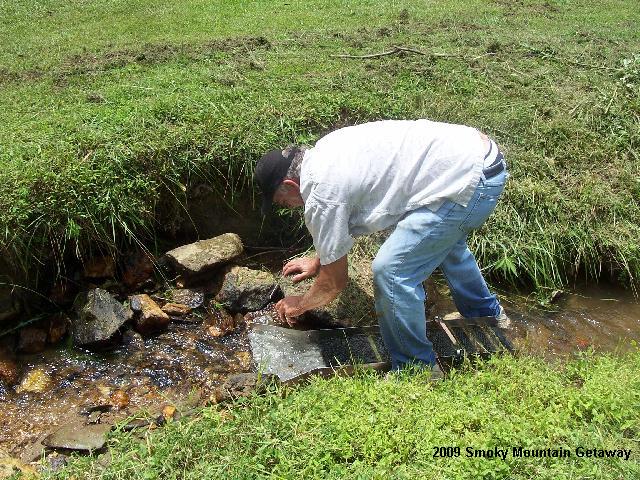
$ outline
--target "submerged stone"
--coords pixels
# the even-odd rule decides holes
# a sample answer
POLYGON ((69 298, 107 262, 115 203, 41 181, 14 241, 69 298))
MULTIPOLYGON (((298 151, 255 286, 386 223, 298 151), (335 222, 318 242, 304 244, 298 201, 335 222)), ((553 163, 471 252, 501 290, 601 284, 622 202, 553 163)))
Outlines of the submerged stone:
POLYGON ((51 385, 51 377, 43 370, 38 368, 29 372, 24 378, 20 384, 16 389, 17 393, 27 392, 36 393, 41 393, 47 390, 51 385))
POLYGON ((4 346, 0 346, 0 382, 4 382, 8 386, 12 386, 17 383, 19 376, 19 369, 14 356, 10 350, 4 346))
POLYGON ((18 351, 29 354, 37 353, 42 351, 45 349, 47 341, 48 333, 45 329, 33 326, 29 326, 21 329, 19 333, 18 346, 18 351))
POLYGON ((188 306, 183 304, 170 302, 166 304, 162 307, 162 311, 169 315, 172 318, 180 318, 184 317, 189 314, 193 310, 188 306))
POLYGON ((126 329, 122 336, 122 344, 129 349, 133 351, 142 350, 146 349, 145 348, 144 340, 139 333, 132 329, 126 329))
POLYGON ((198 241, 194 243, 182 246, 167 252, 165 255, 169 262, 178 273, 186 275, 195 275, 203 273, 233 260, 242 254, 243 250, 243 246, 239 236, 232 233, 228 233, 206 240, 198 241))
POLYGON ((72 321, 72 329, 74 344, 82 346, 100 345, 110 341, 122 326, 132 318, 133 313, 130 308, 124 306, 104 290, 97 288, 88 292, 84 300, 80 299, 76 307, 78 315, 72 321))
POLYGON ((42 443, 48 447, 53 448, 57 448, 86 451, 97 450, 104 446, 106 439, 106 434, 112 429, 111 425, 97 424, 90 425, 72 424, 60 428, 44 439, 42 443))
POLYGON ((212 313, 206 318, 205 323, 207 326, 207 331, 211 336, 216 337, 224 336, 234 331, 238 324, 243 321, 241 315, 234 316, 222 309, 213 309, 212 313))
POLYGON ((244 267, 233 267, 225 276, 222 287, 215 299, 232 313, 244 313, 262 309, 268 304, 283 298, 283 293, 274 276, 266 271, 254 270, 244 267))
POLYGON ((185 305, 192 309, 196 309, 202 306, 204 302, 204 294, 197 290, 186 288, 181 289, 175 289, 170 292, 170 297, 174 303, 185 305))
POLYGON ((141 334, 146 335, 164 330, 168 326, 170 319, 168 315, 160 309, 160 308, 147 294, 133 295, 130 304, 133 311, 139 314, 134 321, 136 330, 141 334))

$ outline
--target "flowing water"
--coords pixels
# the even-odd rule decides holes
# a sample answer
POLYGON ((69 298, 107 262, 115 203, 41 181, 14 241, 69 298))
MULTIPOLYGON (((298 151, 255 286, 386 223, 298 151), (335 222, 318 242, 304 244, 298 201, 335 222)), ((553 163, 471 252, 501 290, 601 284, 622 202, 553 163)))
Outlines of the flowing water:
MULTIPOLYGON (((167 405, 178 405, 178 410, 205 403, 230 373, 252 371, 252 361, 246 333, 242 327, 225 337, 212 337, 204 324, 172 323, 168 331, 157 336, 129 344, 109 353, 92 353, 68 347, 52 348, 40 354, 19 356, 19 363, 23 376, 32 373, 31 391, 11 389, 0 391, 0 448, 17 455, 34 442, 38 442, 56 426, 80 421, 84 422, 99 410, 102 423, 113 423, 146 409, 154 417, 167 405)), ((561 356, 590 347, 604 351, 618 351, 630 348, 632 341, 640 341, 640 303, 628 292, 611 287, 593 286, 564 294, 548 309, 530 308, 527 301, 515 294, 501 296, 514 323, 514 329, 509 334, 518 348, 548 356, 561 356)), ((449 300, 439 303, 435 316, 452 309, 449 300)))

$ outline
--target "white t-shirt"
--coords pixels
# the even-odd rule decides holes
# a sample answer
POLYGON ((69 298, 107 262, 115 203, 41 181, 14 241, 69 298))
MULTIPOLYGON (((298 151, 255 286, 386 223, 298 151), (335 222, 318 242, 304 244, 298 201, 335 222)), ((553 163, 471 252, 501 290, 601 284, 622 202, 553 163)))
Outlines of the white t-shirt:
POLYGON ((436 211, 447 199, 466 206, 473 194, 481 175, 486 147, 478 131, 472 127, 421 120, 386 120, 343 128, 326 135, 305 153, 301 169, 300 188, 305 203, 304 210, 305 223, 313 238, 315 248, 322 265, 334 262, 346 254, 353 244, 353 236, 376 232, 394 225, 408 211, 424 206, 436 211))

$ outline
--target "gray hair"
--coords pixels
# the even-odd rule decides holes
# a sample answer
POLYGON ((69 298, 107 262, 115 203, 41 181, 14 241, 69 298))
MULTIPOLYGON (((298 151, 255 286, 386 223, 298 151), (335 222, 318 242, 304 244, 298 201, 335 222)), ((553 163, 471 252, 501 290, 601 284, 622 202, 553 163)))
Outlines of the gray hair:
POLYGON ((305 152, 309 147, 305 145, 299 145, 291 144, 284 149, 282 153, 285 157, 289 155, 293 152, 295 152, 294 157, 288 170, 285 178, 294 179, 299 179, 301 174, 301 167, 305 152))

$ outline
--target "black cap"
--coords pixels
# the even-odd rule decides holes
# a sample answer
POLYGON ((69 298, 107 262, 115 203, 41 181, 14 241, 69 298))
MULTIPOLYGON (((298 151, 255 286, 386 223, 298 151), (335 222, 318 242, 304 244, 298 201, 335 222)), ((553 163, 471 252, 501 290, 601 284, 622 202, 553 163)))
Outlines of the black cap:
POLYGON ((288 170, 297 151, 293 148, 288 151, 286 157, 281 150, 272 150, 266 153, 257 163, 254 175, 255 180, 259 186, 263 196, 262 208, 261 209, 263 215, 267 215, 271 208, 275 192, 285 178, 288 170))

